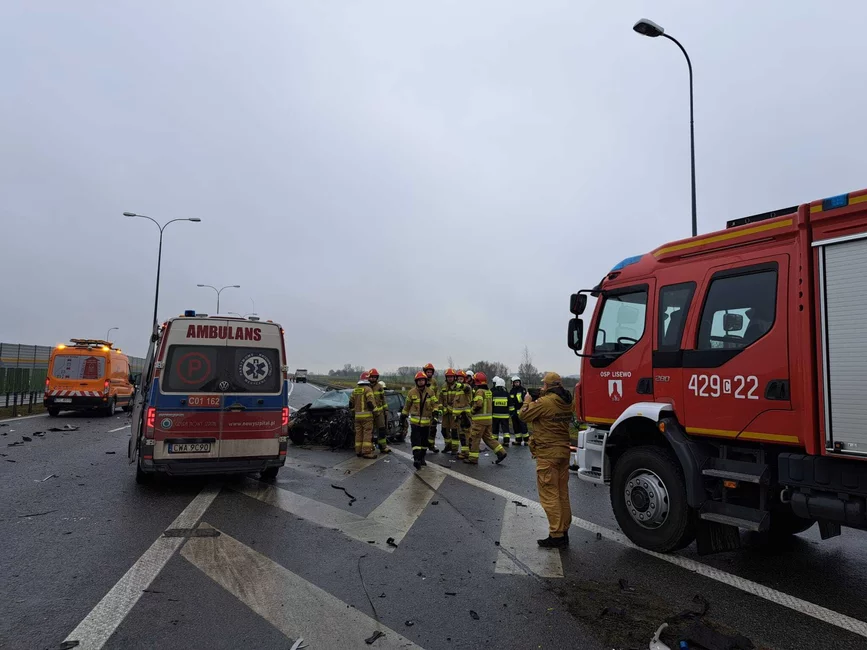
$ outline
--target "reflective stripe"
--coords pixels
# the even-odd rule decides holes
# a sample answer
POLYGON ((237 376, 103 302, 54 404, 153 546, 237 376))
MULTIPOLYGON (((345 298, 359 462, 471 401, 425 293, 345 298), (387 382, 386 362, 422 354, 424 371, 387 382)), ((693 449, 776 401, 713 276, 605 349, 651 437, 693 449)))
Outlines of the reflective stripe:
POLYGON ((420 418, 416 416, 411 416, 409 421, 413 424, 420 425, 430 425, 430 418, 420 418))
POLYGON ((480 415, 473 415, 473 421, 476 422, 492 422, 492 416, 489 414, 482 414, 480 415))
POLYGON ((468 454, 470 458, 478 458, 480 454, 480 452, 474 452, 470 451, 468 454))
POLYGON ((413 446, 412 449, 413 451, 418 450, 427 450, 427 447, 425 446, 413 446))
POLYGON ((368 411, 364 412, 355 412, 354 415, 356 419, 368 419, 373 418, 373 413, 368 411))
POLYGON ((507 414, 494 414, 493 417, 497 419, 504 419, 508 420, 510 416, 507 414))

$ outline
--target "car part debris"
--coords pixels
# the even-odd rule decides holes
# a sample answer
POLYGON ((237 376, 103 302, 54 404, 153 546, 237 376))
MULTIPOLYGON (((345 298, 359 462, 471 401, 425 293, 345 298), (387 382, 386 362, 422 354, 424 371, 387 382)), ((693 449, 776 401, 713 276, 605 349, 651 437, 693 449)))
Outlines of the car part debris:
POLYGON ((410 620, 405 621, 405 627, 411 627, 415 625, 414 621, 410 620))
POLYGON ((32 435, 36 437, 43 437, 45 433, 46 432, 41 431, 37 431, 32 433, 32 435))
POLYGON ((14 446, 19 446, 24 444, 24 442, 22 441, 18 441, 11 443, 7 443, 7 446, 11 447, 14 446))
POLYGON ((24 435, 22 435, 22 440, 27 442, 31 442, 32 440, 32 438, 24 435))
POLYGON ((480 615, 473 610, 470 610, 470 615, 473 620, 480 620, 480 615))
POLYGON ((431 505, 438 505, 439 503, 439 501, 437 500, 433 500, 435 501, 431 501, 431 505))
POLYGON ((457 592, 445 592, 445 595, 448 596, 456 596, 457 594, 457 592))
POLYGON ((34 480, 37 482, 44 482, 52 478, 55 478, 59 476, 55 474, 52 474, 40 480, 34 480))
POLYGON ((521 507, 528 507, 527 505, 517 500, 514 500, 512 501, 516 506, 521 507))
POLYGON ((52 513, 57 512, 57 509, 47 511, 18 515, 18 518, 23 518, 40 516, 52 513))
POLYGON ((619 578, 618 583, 621 591, 634 592, 635 588, 629 585, 628 579, 623 578, 619 578))
POLYGON ((368 637, 363 641, 368 645, 373 645, 376 641, 378 639, 386 635, 378 630, 368 637))
POLYGON ((660 640, 660 636, 663 630, 668 627, 668 623, 663 623, 656 631, 653 637, 650 641, 649 646, 649 650, 672 650, 669 646, 660 640))
POLYGON ((117 453, 114 451, 106 451, 105 454, 109 455, 113 455, 117 453))
POLYGON ((290 649, 291 650, 301 650, 308 647, 310 647, 303 643, 305 642, 303 638, 298 638, 293 644, 290 649))
POLYGON ((80 427, 67 424, 62 427, 53 427, 48 429, 48 431, 53 432, 58 432, 77 431, 80 427))
POLYGON ((358 499, 350 494, 344 487, 331 484, 331 487, 338 490, 342 490, 350 500, 349 503, 350 507, 358 499))
POLYGON ((65 641, 60 644, 59 650, 71 650, 71 649, 79 646, 80 642, 77 640, 72 640, 70 641, 65 641))
POLYGON ((395 543, 395 539, 393 537, 389 537, 386 541, 386 544, 391 547, 395 547, 399 546, 395 543))

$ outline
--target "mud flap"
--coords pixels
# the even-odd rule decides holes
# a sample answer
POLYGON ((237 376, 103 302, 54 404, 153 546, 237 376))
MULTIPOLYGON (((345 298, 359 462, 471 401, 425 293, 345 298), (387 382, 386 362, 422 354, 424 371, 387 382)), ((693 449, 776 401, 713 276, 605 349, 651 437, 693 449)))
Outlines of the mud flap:
POLYGON ((704 520, 698 519, 696 530, 696 539, 697 551, 700 556, 739 549, 741 545, 741 539, 739 529, 735 526, 704 520))

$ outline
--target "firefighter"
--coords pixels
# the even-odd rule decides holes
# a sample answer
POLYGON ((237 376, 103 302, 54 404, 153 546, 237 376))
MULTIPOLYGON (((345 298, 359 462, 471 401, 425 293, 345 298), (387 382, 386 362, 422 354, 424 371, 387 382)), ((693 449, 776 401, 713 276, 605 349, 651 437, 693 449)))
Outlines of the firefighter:
POLYGON ((380 376, 377 368, 372 368, 368 373, 372 392, 374 396, 376 405, 374 412, 374 426, 378 446, 381 453, 392 453, 387 443, 387 432, 388 410, 385 395, 385 384, 379 381, 380 376))
MULTIPOLYGON (((422 368, 426 378, 426 384, 432 395, 439 396, 439 388, 438 383, 435 377, 435 368, 432 363, 428 363, 422 368)), ((428 451, 438 454, 440 450, 436 447, 436 442, 437 426, 435 422, 431 424, 429 431, 428 451)))
POLYGON ((354 415, 355 444, 356 456, 375 459, 379 456, 375 452, 373 440, 374 416, 376 401, 370 385, 369 372, 363 372, 355 388, 350 395, 350 409, 354 415))
POLYGON ((523 386, 520 376, 515 375, 511 377, 512 387, 509 394, 510 398, 509 406, 509 410, 512 420, 514 431, 514 445, 519 446, 522 444, 529 445, 529 438, 527 426, 518 416, 518 414, 523 405, 527 391, 523 386))
POLYGON ((496 376, 494 380, 493 399, 493 422, 492 436, 494 440, 498 440, 501 430, 504 448, 510 446, 510 429, 509 425, 510 415, 509 406, 510 396, 505 387, 505 380, 496 376))
POLYGON ((436 395, 431 391, 427 384, 428 378, 424 372, 420 371, 415 376, 415 387, 408 392, 406 401, 400 417, 401 427, 409 420, 411 427, 411 442, 415 468, 418 469, 426 464, 425 457, 428 447, 431 426, 440 413, 440 409, 436 395))
POLYGON ((467 376, 465 371, 459 370, 452 403, 452 409, 455 416, 458 432, 457 444, 453 444, 453 449, 457 454, 459 459, 466 458, 467 448, 467 435, 469 431, 469 411, 472 398, 472 392, 467 382, 467 376))
POLYGON ((529 443, 531 453, 536 460, 537 484, 540 500, 549 522, 549 537, 538 541, 539 546, 550 548, 561 548, 569 545, 568 531, 572 516, 568 488, 570 448, 569 426, 572 420, 572 395, 562 387, 560 376, 552 371, 544 375, 542 390, 538 400, 534 401, 528 392, 518 413, 522 421, 533 423, 533 433, 529 443))
POLYGON ((457 453, 459 445, 457 415, 455 414, 454 405, 455 399, 458 389, 458 385, 456 381, 457 375, 453 368, 448 368, 445 374, 445 384, 441 389, 438 397, 440 405, 443 410, 443 417, 441 425, 441 429, 445 444, 443 452, 452 454, 457 453))
POLYGON ((480 441, 484 441, 489 448, 496 453, 497 457, 496 463, 498 464, 506 458, 507 454, 502 446, 491 436, 492 422, 492 392, 488 389, 486 376, 482 371, 474 374, 475 392, 472 405, 472 424, 468 441, 469 449, 465 463, 478 465, 480 441))

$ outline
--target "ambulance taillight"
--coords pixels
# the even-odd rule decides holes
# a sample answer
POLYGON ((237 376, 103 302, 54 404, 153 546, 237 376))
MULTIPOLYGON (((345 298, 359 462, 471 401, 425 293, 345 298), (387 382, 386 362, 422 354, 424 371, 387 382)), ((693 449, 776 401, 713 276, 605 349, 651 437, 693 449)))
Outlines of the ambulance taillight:
POLYGON ((288 426, 289 422, 289 408, 285 406, 282 410, 282 425, 284 428, 288 426))
POLYGON ((145 437, 150 439, 154 439, 155 421, 156 411, 155 407, 149 407, 146 412, 146 418, 145 437))

